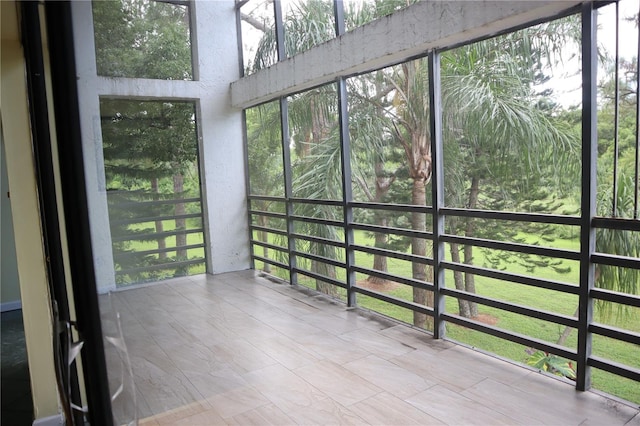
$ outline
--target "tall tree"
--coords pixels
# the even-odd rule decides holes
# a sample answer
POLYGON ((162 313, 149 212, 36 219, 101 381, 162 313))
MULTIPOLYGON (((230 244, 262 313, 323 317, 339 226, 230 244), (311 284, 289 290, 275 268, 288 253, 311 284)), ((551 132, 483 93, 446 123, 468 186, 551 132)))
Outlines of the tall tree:
MULTIPOLYGON (((246 110, 247 122, 248 159, 249 172, 250 194, 280 197, 284 197, 284 186, 282 146, 280 123, 280 110, 277 101, 246 110)), ((274 227, 283 229, 287 226, 277 222, 264 215, 259 215, 256 219, 259 226, 266 227, 274 227)), ((253 200, 252 204, 255 209, 261 211, 270 211, 275 204, 268 200, 253 200)), ((257 235, 260 241, 268 243, 269 237, 267 232, 261 231, 257 235)), ((268 248, 263 246, 263 254, 264 258, 270 258, 270 252, 268 248)), ((270 264, 264 263, 263 270, 268 273, 272 272, 270 264)), ((279 212, 283 213, 285 209, 281 206, 279 212)), ((277 203, 274 208, 278 208, 277 203)))
MULTIPOLYGON (((507 202, 514 206, 522 201, 520 194, 531 194, 531 189, 539 186, 546 176, 554 176, 546 183, 562 182, 558 175, 572 171, 567 165, 576 165, 578 161, 567 161, 577 158, 578 139, 573 134, 558 126, 546 110, 542 108, 532 87, 543 77, 543 64, 550 61, 561 40, 570 40, 574 23, 570 20, 530 28, 465 46, 448 52, 442 58, 442 84, 445 144, 452 145, 445 148, 445 202, 452 206, 471 209, 485 208, 497 202, 507 202), (485 191, 481 198, 482 189, 496 188, 500 191, 485 191)), ((474 219, 454 219, 449 225, 449 232, 460 233, 467 237, 476 237, 480 231, 474 219)), ((463 255, 462 263, 472 265, 474 258, 472 245, 465 245, 461 250, 458 244, 452 243, 450 249, 453 262, 460 262, 460 251, 463 255)), ((454 271, 454 282, 457 289, 475 293, 474 274, 454 271)), ((471 317, 478 316, 476 303, 459 300, 460 315, 471 317)))
MULTIPOLYGON (((539 107, 532 87, 545 62, 542 58, 549 60, 567 38, 572 26, 562 23, 536 27, 471 45, 443 54, 442 67, 442 91, 445 110, 444 125, 448 152, 456 152, 474 163, 467 171, 453 163, 448 174, 456 184, 446 188, 450 199, 465 200, 465 208, 478 208, 483 183, 498 186, 510 180, 509 172, 524 174, 546 168, 561 171, 557 164, 573 147, 571 137, 557 127, 547 112, 539 107), (521 158, 527 159, 518 171, 509 168, 510 164, 521 158)), ((397 176, 403 170, 411 182, 411 204, 425 206, 431 174, 431 136, 429 132, 428 73, 427 61, 423 59, 405 63, 379 72, 352 78, 350 97, 358 100, 350 103, 350 116, 375 125, 361 124, 351 118, 350 127, 355 143, 372 142, 371 151, 377 152, 353 167, 356 183, 372 202, 388 194, 389 188, 398 183, 397 176), (385 165, 385 151, 402 153, 401 166, 388 171, 385 165), (365 134, 367 129, 379 128, 378 137, 365 134)), ((348 23, 358 15, 364 17, 373 16, 389 7, 396 8, 398 2, 373 2, 372 9, 351 10, 354 15, 347 14, 348 23)), ((422 281, 430 281, 431 274, 424 263, 413 262, 412 278, 422 281)), ((417 256, 426 257, 428 246, 425 238, 412 238, 410 251, 417 256)), ((463 277, 456 275, 456 286, 460 289, 475 293, 474 277, 469 274, 463 277)), ((417 212, 411 216, 411 228, 417 231, 426 231, 427 216, 417 212)), ((298 26, 327 28, 317 24, 327 16, 309 14, 297 18, 308 21, 298 26)), ((422 304, 430 304, 426 290, 414 288, 413 301, 422 304)), ((461 315, 477 316, 476 305, 460 301, 461 315)), ((472 220, 461 223, 466 236, 472 237, 478 233, 472 220)), ((465 246, 463 263, 471 264, 473 260, 472 246, 465 246)), ((333 154, 326 157, 323 171, 336 166, 333 154)), ((418 326, 425 326, 426 316, 416 313, 413 322, 418 326)), ((382 270, 386 265, 374 257, 374 269, 382 270)), ((452 257, 459 259, 459 247, 452 245, 452 257)), ((314 113, 310 111, 307 123, 312 130, 314 113)), ((386 244, 384 237, 376 236, 377 244, 386 244)), ((264 46, 274 46, 265 36, 264 46)))

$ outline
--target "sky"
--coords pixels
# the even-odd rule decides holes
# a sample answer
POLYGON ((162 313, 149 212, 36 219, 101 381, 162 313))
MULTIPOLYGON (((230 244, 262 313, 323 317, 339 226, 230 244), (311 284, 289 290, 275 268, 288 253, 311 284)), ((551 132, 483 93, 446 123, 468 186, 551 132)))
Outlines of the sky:
MULTIPOLYGON (((553 89, 555 98, 560 105, 567 107, 579 105, 581 100, 581 76, 579 72, 581 68, 580 57, 576 56, 555 69, 554 77, 545 87, 553 89)), ((630 61, 637 56, 638 31, 634 22, 626 19, 637 15, 640 5, 640 0, 619 0, 619 17, 620 33, 619 53, 620 57, 630 61)), ((612 57, 614 56, 616 35, 615 28, 616 17, 615 12, 615 3, 599 8, 597 40, 601 54, 605 52, 612 57)), ((598 70, 598 81, 608 77, 601 65, 598 70)), ((577 52, 578 47, 574 46, 567 52, 566 57, 577 52)))

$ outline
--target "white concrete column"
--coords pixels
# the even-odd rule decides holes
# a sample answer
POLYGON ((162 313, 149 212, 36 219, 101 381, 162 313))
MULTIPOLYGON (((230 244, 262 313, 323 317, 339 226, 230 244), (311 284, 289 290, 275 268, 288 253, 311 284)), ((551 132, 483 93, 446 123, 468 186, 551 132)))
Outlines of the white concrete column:
POLYGON ((72 11, 75 52, 82 140, 91 237, 97 286, 100 293, 115 289, 115 275, 112 250, 112 243, 109 223, 100 119, 99 94, 97 88, 97 81, 92 6, 90 1, 80 1, 71 3, 72 11))
POLYGON ((248 236, 243 136, 241 110, 231 108, 230 83, 240 78, 239 59, 234 1, 233 0, 195 2, 195 25, 193 29, 197 47, 197 61, 201 87, 199 107, 200 113, 199 129, 201 133, 200 149, 205 213, 208 231, 208 273, 219 273, 250 268, 248 236))

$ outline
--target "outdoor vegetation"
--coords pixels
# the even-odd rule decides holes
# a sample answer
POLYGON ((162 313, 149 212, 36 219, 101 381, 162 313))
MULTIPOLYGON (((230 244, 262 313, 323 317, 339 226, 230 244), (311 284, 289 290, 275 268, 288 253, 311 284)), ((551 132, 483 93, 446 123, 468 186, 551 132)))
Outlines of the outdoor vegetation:
MULTIPOLYGON (((431 205, 432 161, 430 125, 429 65, 426 57, 347 79, 351 176, 342 176, 337 84, 328 84, 287 98, 288 128, 284 133, 280 127, 281 106, 277 101, 247 110, 247 126, 251 195, 294 198, 291 212, 284 203, 270 199, 251 200, 253 210, 294 214, 297 282, 344 300, 347 293, 334 283, 346 283, 344 240, 343 209, 332 201, 343 201, 344 185, 351 186, 353 202, 382 204, 387 208, 353 208, 353 223, 388 229, 384 232, 354 231, 353 245, 376 250, 355 250, 354 265, 361 271, 356 276, 356 285, 410 304, 433 306, 433 293, 412 283, 431 282, 434 274, 430 266, 432 218, 425 206, 431 205), (291 165, 288 177, 284 158, 291 165), (325 224, 303 218, 323 219, 325 224)), ((444 152, 444 205, 451 208, 544 214, 572 217, 580 214, 581 136, 581 103, 565 103, 556 91, 579 74, 580 16, 571 16, 442 52, 440 62, 444 152)), ((639 185, 635 178, 636 138, 637 58, 622 61, 618 115, 619 128, 615 130, 615 81, 611 51, 601 46, 598 117, 598 216, 634 218, 633 204, 639 185)), ((472 218, 453 214, 445 218, 445 234, 580 252, 578 226, 472 218)), ((531 276, 575 286, 579 285, 579 265, 577 261, 447 242, 445 260, 462 265, 531 276)), ((457 269, 445 271, 445 287, 565 316, 578 316, 578 295, 502 281, 457 269)), ((485 324, 575 349, 577 333, 571 328, 450 296, 446 297, 446 311, 485 324)), ((332 1, 288 2, 283 22, 287 57, 335 37, 332 1)), ((570 379, 575 378, 575 366, 560 357, 447 323, 447 337, 570 379)), ((252 219, 262 230, 254 232, 254 255, 280 263, 256 262, 256 267, 289 281, 287 222, 281 217, 254 214, 252 219)), ((246 34, 259 34, 255 48, 244 46, 246 74, 276 62, 274 18, 264 2, 250 2, 241 9, 246 34)), ((596 251, 640 258, 640 235, 636 232, 599 229, 596 238, 596 251)), ((596 286, 630 294, 639 294, 640 271, 596 264, 596 286)), ((410 1, 345 2, 346 27, 350 29, 407 5, 410 1)), ((640 369, 639 346, 595 335, 593 354, 640 369)), ((373 297, 357 295, 358 305, 420 327, 432 328, 429 316, 373 297)), ((596 303, 595 321, 640 333, 640 309, 596 303)), ((594 387, 640 403, 639 384, 595 369, 593 376, 594 387)), ((635 24, 637 14, 628 19, 635 24)))

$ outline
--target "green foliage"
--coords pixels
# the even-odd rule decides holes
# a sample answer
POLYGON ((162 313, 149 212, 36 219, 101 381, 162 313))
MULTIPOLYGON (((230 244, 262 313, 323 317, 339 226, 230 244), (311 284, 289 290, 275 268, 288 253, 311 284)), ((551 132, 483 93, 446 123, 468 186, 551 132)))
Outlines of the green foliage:
POLYGON ((576 372, 571 362, 550 353, 541 351, 536 351, 527 359, 527 364, 537 369, 574 380, 576 377, 576 372))
POLYGON ((99 75, 111 77, 125 77, 179 80, 192 79, 191 45, 188 8, 185 6, 148 0, 99 0, 92 3, 93 9, 97 70, 99 75))
POLYGON ((105 172, 109 182, 117 176, 137 180, 155 178, 186 172, 197 159, 197 145, 195 139, 195 115, 194 104, 189 102, 141 101, 102 98, 101 103, 101 122, 103 134, 103 149, 105 160, 105 172))

